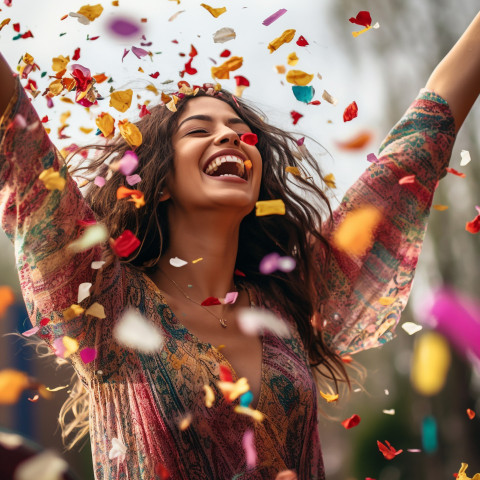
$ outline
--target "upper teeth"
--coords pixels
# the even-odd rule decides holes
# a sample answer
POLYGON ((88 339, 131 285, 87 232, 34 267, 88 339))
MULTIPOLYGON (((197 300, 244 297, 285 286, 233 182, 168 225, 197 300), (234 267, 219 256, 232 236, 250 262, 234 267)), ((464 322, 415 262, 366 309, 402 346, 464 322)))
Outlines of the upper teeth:
POLYGON ((242 159, 236 156, 227 155, 225 156, 218 157, 211 161, 207 168, 206 167, 205 173, 209 175, 216 171, 221 164, 228 162, 232 162, 238 164, 240 167, 241 176, 244 172, 244 164, 242 159))

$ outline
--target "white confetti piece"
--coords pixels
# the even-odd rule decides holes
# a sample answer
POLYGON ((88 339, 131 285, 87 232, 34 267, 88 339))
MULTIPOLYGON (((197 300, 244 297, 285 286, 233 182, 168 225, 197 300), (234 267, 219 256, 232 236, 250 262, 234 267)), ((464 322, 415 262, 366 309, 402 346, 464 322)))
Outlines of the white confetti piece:
POLYGON ((0 444, 6 448, 9 449, 15 449, 22 445, 23 443, 23 439, 20 435, 3 432, 0 432, 0 444))
POLYGON ((112 447, 109 452, 109 459, 113 459, 118 458, 122 463, 125 459, 126 454, 127 450, 127 447, 117 438, 113 438, 112 441, 112 447))
POLYGON ((105 261, 93 261, 91 264, 91 268, 94 269, 100 269, 105 263, 105 261))
POLYGON ((171 22, 177 18, 181 13, 185 12, 185 10, 181 10, 177 12, 171 16, 168 20, 170 22, 171 22))
POLYGON ((462 150, 460 154, 461 156, 460 166, 464 166, 471 162, 471 157, 469 151, 465 150, 462 150))
POLYGON ((247 335, 257 336, 267 329, 280 337, 286 337, 290 336, 290 332, 285 322, 270 311, 260 308, 242 308, 237 315, 237 319, 240 329, 247 335))
POLYGON ((90 295, 90 289, 92 285, 92 283, 85 282, 85 283, 80 284, 78 288, 78 299, 77 303, 81 302, 90 295))
POLYGON ((336 98, 331 95, 330 95, 325 89, 322 95, 322 98, 329 103, 333 105, 337 105, 338 101, 336 98))
POLYGON ((382 413, 389 415, 395 415, 395 409, 386 409, 382 411, 384 412, 382 413))
POLYGON ((228 41, 236 38, 236 34, 234 30, 233 29, 228 27, 224 27, 215 32, 213 36, 214 40, 214 43, 224 43, 228 41))
POLYGON ((78 239, 70 243, 69 247, 77 253, 84 251, 90 248, 107 240, 108 238, 108 230, 104 225, 100 224, 95 224, 86 228, 82 236, 78 239))
POLYGON ((384 390, 385 395, 389 396, 387 395, 389 395, 389 390, 387 389, 384 390))
POLYGON ((77 18, 78 22, 84 25, 88 25, 90 24, 90 20, 85 16, 81 14, 74 12, 70 12, 69 15, 70 16, 74 18, 77 18))
POLYGON ((118 343, 124 346, 146 354, 157 352, 162 348, 164 342, 162 333, 156 326, 135 310, 131 309, 127 309, 121 316, 113 330, 113 336, 118 343))
POLYGON ((174 258, 170 258, 169 262, 172 266, 177 267, 181 267, 189 263, 177 257, 172 257, 174 258))
POLYGON ((63 480, 63 473, 67 471, 68 467, 67 462, 59 457, 53 451, 45 451, 21 462, 16 469, 14 475, 14 480, 63 480))
POLYGON ((412 335, 423 329, 423 327, 422 326, 412 322, 406 322, 401 325, 401 326, 404 330, 404 331, 410 335, 412 335))

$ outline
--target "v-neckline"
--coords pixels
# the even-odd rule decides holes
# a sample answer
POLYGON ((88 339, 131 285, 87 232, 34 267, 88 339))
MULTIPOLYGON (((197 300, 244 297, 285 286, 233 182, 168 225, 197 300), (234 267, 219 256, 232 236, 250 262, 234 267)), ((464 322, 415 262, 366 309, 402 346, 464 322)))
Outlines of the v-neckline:
MULTIPOLYGON (((219 349, 209 342, 202 341, 185 326, 180 321, 178 317, 173 311, 160 290, 153 280, 144 272, 140 272, 152 289, 158 296, 160 298, 161 302, 168 310, 170 312, 172 324, 177 328, 181 329, 188 333, 186 340, 202 345, 209 350, 215 350, 215 354, 222 359, 222 362, 226 364, 231 370, 233 380, 236 381, 240 378, 236 371, 228 359, 219 349)), ((252 409, 259 409, 264 396, 265 370, 265 358, 266 340, 268 337, 268 331, 265 331, 260 338, 262 346, 260 380, 260 384, 257 403, 254 398, 250 406, 252 409)), ((258 303, 259 299, 256 288, 248 284, 255 292, 255 299, 258 303)), ((251 306, 255 306, 249 295, 250 303, 251 306)))

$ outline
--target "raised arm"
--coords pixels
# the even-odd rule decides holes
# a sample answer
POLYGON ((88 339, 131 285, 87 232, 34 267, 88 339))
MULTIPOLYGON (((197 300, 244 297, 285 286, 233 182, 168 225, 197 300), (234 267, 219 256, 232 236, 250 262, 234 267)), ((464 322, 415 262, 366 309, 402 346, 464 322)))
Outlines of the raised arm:
POLYGON ((13 76, 13 73, 10 68, 3 56, 2 56, 0 52, 0 117, 1 117, 14 93, 15 87, 15 80, 13 76))
POLYGON ((471 108, 480 94, 480 11, 461 37, 432 73, 426 85, 427 89, 433 91, 445 99, 449 105, 454 117, 456 130, 458 132, 471 108))

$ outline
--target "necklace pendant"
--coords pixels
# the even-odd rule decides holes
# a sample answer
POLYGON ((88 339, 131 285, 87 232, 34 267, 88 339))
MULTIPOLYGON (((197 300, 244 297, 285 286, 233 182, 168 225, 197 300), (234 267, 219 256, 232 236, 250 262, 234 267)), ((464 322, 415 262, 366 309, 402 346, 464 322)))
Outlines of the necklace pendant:
POLYGON ((225 319, 223 317, 219 319, 220 323, 223 328, 227 328, 227 324, 225 319))

